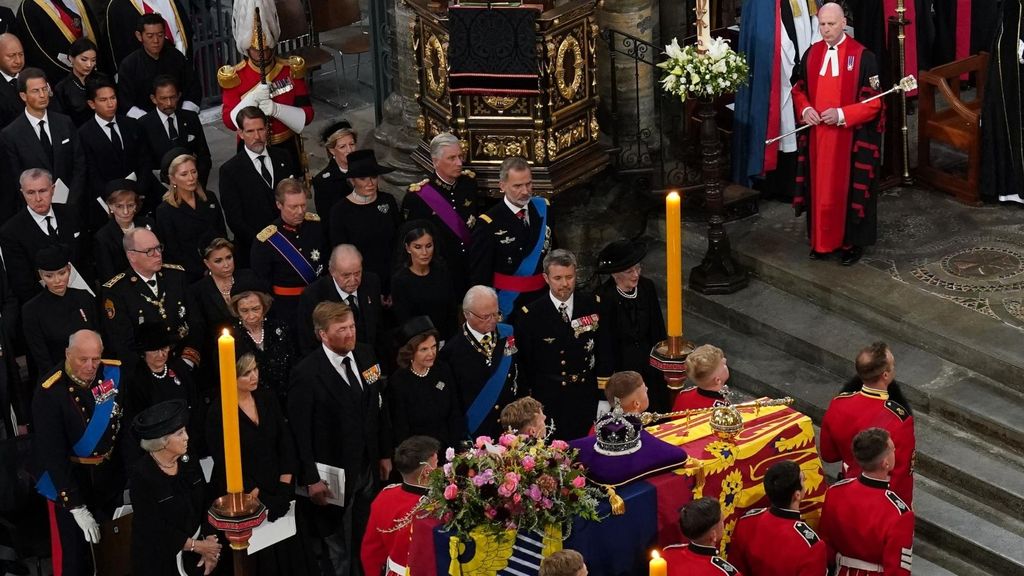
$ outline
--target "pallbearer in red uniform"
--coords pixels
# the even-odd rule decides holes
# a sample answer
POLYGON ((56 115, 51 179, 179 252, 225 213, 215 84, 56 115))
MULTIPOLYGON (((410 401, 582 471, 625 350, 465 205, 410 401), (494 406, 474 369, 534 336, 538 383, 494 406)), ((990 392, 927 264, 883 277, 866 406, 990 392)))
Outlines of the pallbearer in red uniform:
POLYGON ((908 505, 913 503, 913 467, 916 445, 912 412, 895 380, 895 360, 886 343, 877 342, 861 350, 855 362, 858 377, 850 381, 830 404, 823 418, 820 433, 820 451, 822 460, 826 462, 842 461, 846 478, 856 477, 861 471, 852 447, 852 441, 858 433, 870 427, 879 427, 888 431, 897 447, 895 468, 891 472, 891 487, 908 505))
POLYGON ((232 131, 236 131, 235 119, 239 111, 246 106, 257 106, 271 119, 270 144, 288 151, 292 158, 292 173, 297 174, 304 172, 300 152, 299 134, 313 120, 313 109, 305 78, 305 62, 301 57, 277 58, 275 51, 280 30, 276 6, 273 0, 236 0, 233 9, 233 29, 237 50, 246 57, 238 65, 221 67, 218 72, 218 81, 222 89, 222 115, 224 124, 232 131), (256 6, 260 9, 259 27, 256 18, 256 6), (265 73, 266 83, 261 82, 265 73))
POLYGON ((847 22, 839 4, 827 3, 818 12, 819 28, 823 41, 814 44, 807 50, 797 70, 793 90, 795 110, 801 123, 814 125, 809 134, 803 133, 800 139, 794 205, 797 216, 807 211, 812 260, 842 249, 841 263, 850 266, 860 260, 864 247, 874 243, 876 234, 876 204, 873 183, 880 163, 881 121, 882 99, 863 104, 859 102, 878 92, 878 69, 874 54, 842 31, 847 22))
POLYGON ((674 402, 672 410, 677 411, 728 405, 728 387, 726 383, 730 377, 726 359, 722 350, 714 346, 706 344, 698 347, 687 356, 686 362, 688 381, 692 386, 680 392, 674 402))
POLYGON ((663 550, 662 555, 666 562, 669 576, 741 576, 740 572, 730 563, 718 555, 719 544, 724 534, 720 505, 717 499, 706 497, 689 502, 680 511, 680 527, 684 536, 689 539, 689 543, 668 546, 663 550))
POLYGON ((412 525, 410 515, 413 509, 426 493, 429 474, 437 467, 440 444, 437 440, 426 436, 413 436, 403 441, 396 449, 393 459, 394 466, 402 476, 404 482, 385 487, 372 503, 368 525, 361 544, 361 560, 364 575, 405 576, 412 525))
POLYGON ((728 552, 729 561, 739 570, 748 576, 822 576, 827 569, 826 546, 813 529, 801 520, 800 505, 805 493, 803 475, 798 464, 789 459, 772 465, 765 475, 763 486, 771 504, 771 508, 759 508, 751 510, 739 520, 733 533, 728 552))
POLYGON ((829 558, 834 558, 838 569, 837 576, 867 576, 871 574, 898 576, 911 574, 913 552, 914 514, 910 507, 894 492, 888 489, 889 474, 893 470, 899 451, 886 431, 880 428, 871 428, 858 434, 853 440, 853 451, 863 471, 859 477, 845 479, 831 486, 826 493, 819 531, 828 546, 829 558))

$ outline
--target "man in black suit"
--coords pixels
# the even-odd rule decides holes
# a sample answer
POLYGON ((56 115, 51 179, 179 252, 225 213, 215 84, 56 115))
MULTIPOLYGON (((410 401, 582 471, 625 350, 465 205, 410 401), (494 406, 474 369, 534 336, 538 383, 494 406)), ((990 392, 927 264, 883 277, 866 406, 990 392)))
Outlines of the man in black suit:
POLYGON ((24 110, 24 104, 18 94, 17 79, 25 64, 25 59, 23 47, 18 37, 6 31, 0 35, 0 129, 6 126, 24 110))
POLYGON ((599 322, 598 301, 593 295, 575 293, 576 269, 576 258, 571 252, 559 249, 551 252, 543 261, 544 278, 549 288, 548 292, 527 306, 522 307, 516 323, 516 339, 522 371, 530 385, 532 396, 544 405, 545 412, 554 423, 556 438, 569 440, 586 436, 595 419, 599 400, 602 396, 595 375, 595 357, 602 354, 597 350, 599 322))
POLYGON ((266 116, 258 107, 252 106, 241 109, 235 120, 240 129, 238 134, 243 143, 242 149, 220 167, 219 177, 221 201, 228 225, 234 235, 236 263, 240 267, 248 267, 251 248, 257 233, 275 220, 279 215, 274 196, 274 191, 281 180, 293 177, 287 152, 267 146, 269 124, 266 116))
POLYGON ((456 389, 466 415, 470 439, 482 435, 497 437, 502 431, 499 422, 500 411, 505 406, 521 396, 520 389, 526 391, 525 383, 520 382, 516 356, 517 352, 514 337, 510 342, 509 327, 498 325, 499 316, 496 292, 490 287, 478 285, 470 288, 464 297, 462 306, 466 321, 460 332, 445 342, 440 354, 440 360, 448 365, 452 372, 456 389), (507 366, 502 363, 509 356, 507 366))
POLYGON ((381 480, 386 480, 391 470, 390 451, 390 426, 387 409, 383 407, 381 369, 370 346, 357 343, 357 330, 352 311, 346 304, 324 301, 313 310, 313 322, 320 345, 293 369, 290 380, 288 409, 300 463, 297 484, 308 488, 316 534, 322 541, 321 556, 326 556, 334 574, 341 576, 361 576, 360 544, 369 516, 369 509, 381 480), (328 505, 327 499, 334 496, 317 471, 318 463, 345 469, 344 508, 328 505))
POLYGON ((31 168, 23 172, 20 179, 20 189, 27 207, 20 210, 0 228, 0 244, 7 269, 8 279, 19 302, 26 302, 41 291, 35 258, 41 248, 53 245, 61 245, 72 264, 80 273, 84 273, 80 254, 81 244, 80 225, 76 214, 68 206, 52 203, 54 188, 51 173, 41 168, 31 168))
POLYGON ((467 260, 470 285, 490 285, 497 290, 499 297, 499 309, 507 322, 512 322, 520 306, 532 301, 544 293, 546 288, 541 272, 542 259, 552 246, 552 234, 547 215, 548 203, 545 198, 533 197, 531 168, 524 158, 509 157, 502 163, 499 174, 499 187, 504 194, 503 198, 479 218, 472 230, 472 239, 467 260))
POLYGON ((125 178, 137 181, 139 195, 144 199, 138 213, 146 215, 151 214, 160 200, 162 192, 152 173, 154 165, 141 127, 136 120, 117 114, 117 97, 115 84, 105 75, 92 74, 87 82, 86 91, 87 104, 96 113, 92 121, 87 121, 80 127, 78 132, 87 167, 87 183, 84 201, 90 208, 87 224, 90 230, 96 230, 108 221, 108 213, 102 210, 96 199, 104 199, 107 182, 125 178))
POLYGON ((196 165, 201 183, 205 189, 212 166, 211 152, 206 139, 198 113, 178 107, 181 95, 177 82, 171 75, 159 75, 153 81, 149 98, 154 108, 139 119, 155 166, 170 149, 178 147, 187 149, 196 159, 196 165))
POLYGON ((154 104, 148 96, 151 92, 154 80, 157 76, 168 75, 175 79, 177 85, 184 95, 183 108, 196 113, 200 110, 198 104, 202 98, 201 89, 193 62, 187 58, 170 43, 166 42, 165 21, 160 14, 152 13, 140 16, 136 36, 141 46, 125 58, 118 66, 118 88, 119 110, 122 114, 137 119, 154 109, 154 104))
POLYGON ((297 315, 298 340, 301 353, 307 353, 316 348, 318 342, 311 317, 317 305, 325 301, 345 303, 350 306, 355 317, 358 341, 373 346, 377 343, 378 328, 382 315, 380 292, 380 281, 376 274, 363 271, 362 256, 355 246, 348 244, 340 244, 332 250, 329 265, 329 275, 320 278, 305 288, 300 298, 297 315))
POLYGON ((47 110, 50 100, 48 82, 41 69, 28 67, 22 70, 18 76, 19 95, 24 104, 24 113, 19 113, 15 118, 2 132, 3 139, 11 172, 7 178, 12 190, 17 188, 17 180, 24 171, 31 168, 46 169, 52 176, 57 190, 66 187, 69 191, 67 202, 73 204, 79 201, 85 185, 85 162, 73 123, 68 116, 47 110))

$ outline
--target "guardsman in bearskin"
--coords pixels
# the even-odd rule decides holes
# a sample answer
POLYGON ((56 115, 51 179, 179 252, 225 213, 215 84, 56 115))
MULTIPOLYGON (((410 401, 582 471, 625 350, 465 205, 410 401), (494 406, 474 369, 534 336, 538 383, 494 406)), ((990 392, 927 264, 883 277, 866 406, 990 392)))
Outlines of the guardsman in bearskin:
MULTIPOLYGON (((95 16, 89 3, 83 0, 30 0, 21 3, 17 10, 16 33, 23 40, 26 61, 44 70, 49 81, 54 86, 71 72, 70 46, 73 42, 83 37, 93 41, 97 46, 101 45, 99 20, 95 16)), ((104 71, 111 74, 114 72, 104 67, 104 71)), ((105 64, 110 62, 103 58, 105 64)))
POLYGON ((90 330, 80 330, 70 336, 63 367, 46 376, 33 398, 32 407, 34 422, 33 450, 39 473, 36 489, 47 499, 55 563, 61 558, 54 572, 66 576, 83 576, 95 574, 88 546, 100 541, 100 522, 110 519, 115 507, 120 504, 125 482, 120 454, 115 451, 122 411, 118 400, 121 390, 121 368, 118 361, 102 359, 103 343, 99 334, 90 330))
POLYGON ((598 401, 604 397, 598 386, 595 371, 595 359, 603 352, 597 349, 599 324, 598 300, 595 296, 575 292, 577 263, 575 256, 567 250, 555 249, 543 261, 543 276, 549 288, 546 294, 522 308, 515 324, 521 370, 530 386, 530 395, 542 403, 554 424, 555 437, 568 440, 586 436, 597 415, 598 401))
POLYGON ((854 478, 861 472, 850 445, 856 434, 870 427, 879 427, 887 430, 896 446, 896 465, 891 474, 891 488, 905 503, 912 504, 913 492, 913 466, 916 448, 914 421, 910 406, 895 380, 895 362, 892 352, 884 342, 877 342, 861 350, 855 362, 858 376, 846 384, 839 395, 832 400, 823 418, 820 433, 820 455, 824 462, 842 461, 844 478, 854 478))
POLYGON ((401 205, 406 221, 421 219, 429 220, 438 232, 440 253, 451 273, 457 294, 465 292, 467 251, 472 239, 472 231, 479 213, 477 180, 472 170, 462 170, 463 154, 458 138, 449 133, 440 133, 431 140, 430 150, 434 173, 427 179, 410 185, 401 205))
POLYGON ((125 233, 123 240, 130 268, 115 276, 103 285, 104 328, 109 340, 109 348, 125 365, 125 370, 132 373, 138 360, 134 345, 136 328, 147 323, 162 324, 177 344, 177 351, 181 358, 194 369, 200 361, 200 338, 204 332, 199 323, 196 307, 188 303, 186 274, 181 266, 162 263, 163 246, 152 231, 142 228, 133 228, 125 233))
POLYGON ((304 289, 323 273, 325 263, 329 257, 325 231, 318 215, 306 211, 307 199, 301 183, 297 179, 290 178, 280 181, 275 190, 275 199, 280 216, 257 234, 257 241, 252 245, 251 254, 252 270, 270 286, 275 302, 269 314, 295 328, 300 297, 304 289))
POLYGON ((730 563, 718 555, 719 546, 724 534, 724 528, 719 501, 715 498, 705 497, 690 502, 681 509, 679 523, 682 533, 689 543, 666 546, 662 553, 668 568, 668 576, 742 576, 740 572, 730 563))
POLYGON ((737 569, 749 575, 768 576, 822 576, 827 570, 826 545, 809 525, 802 521, 800 511, 802 501, 805 494, 804 477, 799 465, 791 460, 785 460, 772 465, 765 475, 763 485, 771 507, 750 510, 737 523, 728 547, 728 559, 737 569))
POLYGON ((502 163, 499 174, 499 187, 505 196, 481 217, 473 228, 468 258, 469 284, 474 285, 491 285, 498 291, 499 307, 505 321, 511 322, 519 307, 543 295, 548 290, 541 271, 543 258, 551 249, 553 242, 548 215, 549 204, 546 199, 533 197, 531 169, 527 161, 519 157, 509 157, 502 163))
POLYGON ((301 157, 301 143, 299 135, 313 119, 313 109, 305 78, 305 62, 301 57, 277 58, 275 50, 281 30, 274 0, 236 0, 233 10, 233 30, 238 51, 246 57, 236 66, 223 66, 218 72, 218 81, 222 89, 222 114, 224 124, 233 131, 237 131, 235 120, 239 111, 248 106, 257 106, 271 119, 270 144, 288 151, 292 159, 291 173, 298 174, 304 172, 301 157), (258 21, 255 7, 260 7, 258 21))
POLYGON ((828 557, 836 560, 835 576, 867 576, 874 573, 895 576, 911 575, 912 567, 915 516, 910 506, 889 488, 890 473, 895 469, 899 451, 889 433, 883 428, 870 428, 859 433, 854 437, 851 447, 860 469, 859 476, 846 478, 828 487, 818 530, 828 546, 828 557))
POLYGON ((452 371, 457 391, 463 403, 470 439, 482 435, 498 437, 502 431, 499 421, 501 409, 525 393, 526 389, 519 381, 516 340, 511 325, 499 323, 498 298, 494 290, 488 286, 477 285, 468 289, 462 303, 465 322, 458 333, 446 341, 439 354, 440 360, 446 363, 452 371))

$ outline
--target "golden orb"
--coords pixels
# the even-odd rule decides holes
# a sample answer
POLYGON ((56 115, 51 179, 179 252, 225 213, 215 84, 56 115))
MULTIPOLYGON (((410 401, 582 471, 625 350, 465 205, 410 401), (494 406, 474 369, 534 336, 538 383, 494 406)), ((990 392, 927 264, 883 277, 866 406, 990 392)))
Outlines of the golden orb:
POLYGON ((717 407, 711 412, 710 425, 718 437, 724 440, 732 440, 743 428, 743 419, 738 409, 731 405, 717 407))

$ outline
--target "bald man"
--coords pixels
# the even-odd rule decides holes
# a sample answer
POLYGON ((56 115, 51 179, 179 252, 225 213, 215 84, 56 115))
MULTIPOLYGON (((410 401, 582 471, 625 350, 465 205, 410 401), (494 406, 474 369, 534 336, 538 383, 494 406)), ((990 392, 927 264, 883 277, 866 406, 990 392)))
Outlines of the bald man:
POLYGON ((17 77, 25 65, 24 49, 18 37, 13 34, 6 32, 0 35, 0 129, 7 126, 14 118, 24 110, 24 103, 18 94, 17 77))

